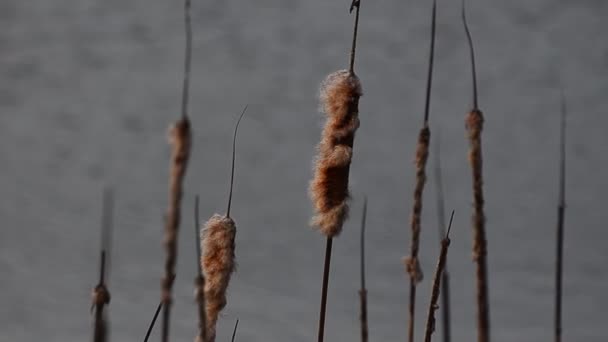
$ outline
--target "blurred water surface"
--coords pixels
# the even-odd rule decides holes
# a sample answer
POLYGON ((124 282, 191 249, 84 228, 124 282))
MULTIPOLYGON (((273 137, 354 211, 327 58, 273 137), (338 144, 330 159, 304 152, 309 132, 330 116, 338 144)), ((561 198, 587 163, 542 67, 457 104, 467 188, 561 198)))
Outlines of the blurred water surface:
MULTIPOLYGON (((141 341, 158 301, 163 255, 161 248, 162 214, 166 206, 168 166, 167 126, 179 113, 184 37, 180 1, 4 0, 0 4, 0 215, 4 224, 0 232, 0 341, 83 341, 90 338, 90 291, 96 280, 102 186, 112 183, 116 190, 117 202, 111 274, 111 327, 114 340, 141 341)), ((324 240, 307 225, 312 211, 307 195, 313 155, 323 120, 318 111, 318 85, 327 73, 346 66, 352 23, 347 1, 193 1, 194 48, 191 111, 194 133, 194 148, 187 179, 172 330, 175 341, 194 338, 196 314, 193 298, 195 264, 192 215, 193 197, 200 193, 202 217, 226 210, 232 128, 241 107, 251 104, 240 131, 233 212, 238 224, 237 245, 238 271, 231 282, 229 302, 219 327, 219 338, 228 339, 235 319, 240 318, 239 341, 312 341, 316 335, 324 240)), ((608 2, 550 0, 469 1, 469 19, 477 50, 480 105, 486 116, 483 148, 489 253, 492 336, 495 341, 537 341, 551 339, 557 183, 559 84, 564 84, 569 104, 564 309, 564 340, 598 342, 607 340, 608 288, 606 212, 608 156, 608 42, 608 2)), ((328 306, 327 341, 345 341, 358 339, 358 219, 363 193, 369 196, 368 270, 370 338, 376 341, 403 341, 406 335, 407 281, 401 260, 409 245, 408 217, 412 203, 414 146, 422 119, 431 1, 363 1, 356 68, 365 88, 350 185, 354 196, 352 218, 335 244, 328 306)), ((475 339, 473 266, 471 258, 471 188, 463 120, 471 101, 470 70, 458 2, 439 1, 436 65, 431 108, 432 146, 440 142, 448 209, 456 209, 449 260, 452 279, 453 337, 457 342, 475 339)), ((430 177, 425 195, 421 258, 427 277, 419 288, 417 336, 421 338, 432 272, 438 252, 434 181, 430 177)))

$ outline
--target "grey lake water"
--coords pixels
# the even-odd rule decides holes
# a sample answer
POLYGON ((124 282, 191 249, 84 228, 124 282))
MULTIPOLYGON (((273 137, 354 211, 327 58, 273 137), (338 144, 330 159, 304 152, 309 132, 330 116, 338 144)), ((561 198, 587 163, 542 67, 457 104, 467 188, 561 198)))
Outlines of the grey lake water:
MULTIPOLYGON (((181 1, 120 0, 1 0, 0 5, 0 192, 0 342, 85 341, 91 338, 90 292, 97 280, 102 188, 112 184, 117 196, 110 279, 111 336, 113 341, 141 341, 159 299, 164 252, 161 247, 162 219, 167 203, 168 156, 167 127, 179 114, 184 39, 181 1)), ((313 341, 316 337, 324 245, 324 239, 308 225, 312 211, 307 189, 323 118, 318 109, 318 86, 327 73, 347 66, 353 18, 348 12, 349 1, 202 1, 194 0, 192 12, 194 35, 191 114, 194 133, 193 152, 187 175, 171 334, 174 341, 192 341, 197 320, 192 287, 196 268, 192 212, 194 195, 200 195, 202 217, 226 210, 233 125, 243 105, 250 104, 239 134, 232 215, 237 222, 237 270, 230 284, 228 304, 219 323, 218 340, 228 340, 235 320, 240 319, 238 341, 313 341)), ((564 341, 608 342, 608 217, 606 207, 608 196, 608 2, 551 0, 468 1, 468 16, 477 52, 480 106, 486 117, 483 138, 492 331, 493 341, 549 341, 552 337, 560 98, 559 89, 563 83, 568 103, 567 182, 564 282, 564 341)), ((423 113, 429 38, 431 1, 363 1, 356 68, 364 87, 351 174, 352 215, 334 245, 326 330, 327 341, 358 340, 358 233, 363 194, 369 197, 367 248, 370 341, 405 341, 409 284, 401 258, 408 253, 414 172, 414 148, 423 113)), ((433 169, 437 144, 441 147, 447 210, 456 210, 448 265, 452 280, 453 341, 475 340, 474 268, 471 250, 471 184, 463 117, 471 106, 471 80, 467 46, 460 18, 460 2, 439 0, 436 55, 431 108, 432 149, 424 201, 420 259, 426 275, 418 290, 416 337, 422 337, 438 243, 433 169)))

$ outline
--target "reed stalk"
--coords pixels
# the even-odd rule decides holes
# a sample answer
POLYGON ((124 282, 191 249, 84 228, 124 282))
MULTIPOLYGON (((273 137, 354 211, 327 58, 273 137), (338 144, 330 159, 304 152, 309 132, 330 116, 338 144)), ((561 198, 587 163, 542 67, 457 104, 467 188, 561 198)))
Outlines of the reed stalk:
POLYGON ((197 264, 197 275, 195 279, 195 298, 197 303, 199 320, 198 325, 198 333, 195 339, 196 342, 207 342, 206 331, 205 293, 205 278, 202 269, 201 248, 199 230, 200 225, 199 212, 199 196, 195 196, 194 224, 195 232, 195 243, 197 259, 196 266, 197 264))
POLYGON ((426 181, 426 165, 428 157, 431 133, 428 124, 430 109, 430 97, 431 93, 434 56, 436 21, 436 2, 434 0, 432 10, 431 37, 427 83, 423 126, 419 132, 416 150, 415 166, 416 168, 416 181, 414 193, 414 202, 410 221, 410 225, 412 233, 412 238, 410 246, 410 254, 405 260, 406 270, 410 277, 409 296, 409 303, 408 310, 409 314, 408 331, 408 342, 414 342, 416 287, 423 277, 418 258, 420 236, 424 186, 426 181))
POLYGON ((360 263, 361 271, 360 269, 361 277, 361 288, 359 292, 360 298, 360 312, 361 334, 361 342, 368 342, 368 330, 367 307, 367 292, 365 282, 365 233, 366 227, 367 205, 367 197, 364 197, 363 212, 361 222, 360 249, 360 254, 361 258, 360 263))
POLYGON ((108 305, 111 297, 106 281, 109 265, 108 257, 111 241, 111 235, 113 227, 112 219, 114 202, 112 189, 106 188, 103 193, 103 202, 101 224, 100 268, 99 269, 99 280, 92 293, 92 311, 94 308, 94 327, 93 338, 94 342, 104 342, 108 340, 108 323, 107 314, 103 308, 108 305))
POLYGON ((565 96, 562 89, 561 98, 561 112, 560 135, 559 189, 557 215, 556 260, 555 289, 554 338, 555 342, 561 342, 562 330, 562 288, 563 276, 562 272, 563 262, 564 219, 566 205, 565 200, 566 154, 565 156, 566 133, 566 118, 567 112, 565 96))
POLYGON ((146 334, 144 338, 144 342, 147 342, 150 336, 157 319, 162 308, 163 302, 162 304, 162 300, 158 305, 156 309, 152 320, 148 327, 146 334))
MULTIPOLYGON (((444 199, 441 165, 440 141, 437 139, 435 154, 435 175, 437 194, 437 207, 438 227, 440 243, 441 243, 446 235, 445 208, 444 199)), ((446 263, 442 274, 441 287, 441 304, 440 306, 442 314, 442 336, 444 342, 451 342, 451 324, 450 295, 449 274, 447 262, 446 263)))
POLYGON ((454 212, 453 210, 452 212, 449 225, 446 234, 442 240, 440 254, 433 281, 431 297, 427 317, 427 318, 424 342, 431 342, 432 333, 435 331, 435 319, 434 314, 438 307, 437 303, 439 298, 442 276, 446 263, 448 250, 450 243, 449 235, 453 218, 454 212))
POLYGON ((465 2, 462 0, 462 19, 469 47, 471 62, 473 85, 473 108, 468 114, 466 118, 466 128, 468 133, 469 145, 469 160, 472 170, 474 209, 472 218, 473 224, 473 258, 476 265, 477 313, 478 342, 490 342, 490 321, 487 264, 487 247, 485 225, 482 167, 483 163, 482 154, 482 144, 481 137, 484 120, 481 110, 479 110, 477 98, 477 85, 474 52, 472 40, 466 17, 465 2))
POLYGON ((234 342, 235 340, 236 335, 239 322, 239 320, 237 319, 234 327, 231 339, 231 342, 234 342))
POLYGON ((175 267, 177 260, 177 244, 180 221, 181 202, 183 191, 183 184, 190 153, 192 139, 190 122, 188 118, 189 84, 190 73, 192 36, 190 16, 190 0, 184 0, 184 14, 186 41, 181 110, 181 118, 171 127, 169 140, 172 147, 169 186, 169 205, 166 217, 164 239, 163 239, 166 255, 163 278, 161 282, 161 300, 163 304, 162 341, 169 342, 170 315, 172 300, 172 290, 175 277, 175 267))
POLYGON ((236 139, 239 125, 247 109, 245 106, 235 126, 232 148, 232 160, 230 186, 226 215, 214 214, 206 223, 201 232, 200 238, 203 255, 200 262, 205 280, 204 288, 205 306, 205 335, 208 342, 214 342, 216 337, 216 325, 220 313, 227 303, 226 291, 235 268, 235 246, 236 224, 230 216, 234 179, 236 144, 236 139))

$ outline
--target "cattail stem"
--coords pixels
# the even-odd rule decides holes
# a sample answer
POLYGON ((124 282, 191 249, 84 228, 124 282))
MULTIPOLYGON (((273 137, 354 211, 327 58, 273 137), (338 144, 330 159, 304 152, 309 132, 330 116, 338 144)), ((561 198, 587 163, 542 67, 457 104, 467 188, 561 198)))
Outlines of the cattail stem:
POLYGON ((424 342, 431 342, 431 336, 435 329, 435 321, 434 312, 438 307, 437 302, 439 298, 441 281, 447 258, 447 254, 450 243, 449 234, 453 218, 454 211, 452 211, 448 230, 444 238, 442 239, 440 255, 434 276, 431 298, 428 311, 424 342))
POLYGON ((199 230, 200 225, 199 212, 199 196, 195 196, 195 201, 195 241, 197 256, 197 271, 198 273, 195 279, 195 295, 198 306, 199 325, 198 334, 196 340, 198 342, 207 342, 206 325, 205 298, 205 278, 202 269, 201 248, 199 230))
POLYGON ((113 191, 109 188, 105 188, 103 194, 103 202, 101 222, 101 238, 100 257, 99 280, 93 291, 92 307, 95 311, 94 318, 94 325, 93 340, 96 342, 105 342, 108 338, 108 324, 105 317, 104 307, 110 303, 110 293, 107 287, 106 280, 106 275, 109 268, 109 261, 107 255, 110 250, 111 238, 113 224, 112 224, 114 200, 113 199, 113 191))
POLYGON ((161 300, 158 305, 155 312, 152 320, 149 326, 148 327, 144 340, 144 342, 147 342, 150 336, 156 321, 158 317, 161 310, 163 304, 161 300))
MULTIPOLYGON (((437 212, 439 237, 441 243, 446 235, 445 209, 444 199, 440 157, 440 143, 438 138, 437 140, 435 154, 435 174, 437 194, 437 212)), ((441 306, 440 304, 442 315, 442 336, 444 342, 450 342, 451 338, 450 305, 450 294, 449 275, 447 261, 442 272, 441 289, 441 306)))
POLYGON ((564 219, 565 211, 565 166, 566 120, 567 110, 565 97, 562 89, 561 98, 561 113, 560 136, 560 163, 559 186, 558 212, 556 246, 555 302, 554 333, 554 338, 555 342, 561 342, 562 328, 562 288, 563 276, 562 272, 563 262, 564 219))
POLYGON ((425 170, 429 152, 429 147, 431 134, 428 125, 432 83, 432 74, 434 57, 434 53, 436 18, 436 3, 434 0, 432 9, 431 32, 431 38, 429 58, 429 64, 425 103, 423 128, 419 132, 416 150, 416 183, 414 193, 414 201, 410 223, 412 234, 412 238, 410 246, 410 254, 406 261, 406 268, 410 278, 410 290, 408 311, 409 315, 408 330, 408 342, 414 342, 414 337, 415 317, 416 287, 423 277, 418 258, 419 242, 420 236, 422 207, 423 203, 422 199, 424 187, 426 180, 426 174, 425 170))
POLYGON ((471 36, 466 19, 465 2, 462 0, 462 19, 469 47, 472 68, 473 88, 473 108, 468 114, 466 118, 466 127, 468 132, 469 146, 469 160, 472 170, 473 194, 474 199, 473 224, 473 257, 476 264, 477 311, 478 338, 478 342, 490 342, 490 328, 488 282, 487 265, 487 247, 485 225, 482 167, 483 166, 481 134, 484 120, 482 112, 479 110, 477 100, 477 88, 473 45, 471 36))
POLYGON ((367 205, 367 197, 364 197, 363 212, 361 224, 360 249, 361 258, 360 262, 361 266, 361 288, 359 292, 360 298, 360 310, 361 334, 361 338, 362 342, 368 342, 368 330, 367 307, 367 292, 365 284, 365 231, 366 227, 367 205))
POLYGON ((351 47, 349 63, 349 72, 351 75, 354 74, 354 67, 356 47, 357 42, 358 30, 359 18, 360 6, 361 0, 352 0, 350 8, 351 13, 356 7, 355 19, 353 31, 352 45, 351 47))
POLYGON ((319 318, 318 338, 318 342, 323 342, 324 338, 325 323, 326 309, 328 288, 330 268, 332 248, 333 238, 331 237, 327 237, 325 255, 323 276, 322 287, 321 304, 319 318))
POLYGON ((238 327, 239 321, 239 319, 237 319, 234 327, 231 339, 231 342, 234 342, 235 340, 236 335, 238 327))
POLYGON ((180 219, 181 202, 183 190, 183 183, 190 152, 191 142, 191 131, 188 116, 189 84, 190 72, 192 36, 190 14, 190 0, 184 0, 184 19, 186 40, 181 110, 181 118, 172 126, 170 140, 173 145, 169 185, 169 207, 166 216, 164 243, 166 252, 165 273, 161 283, 161 299, 163 303, 162 342, 168 342, 169 338, 170 314, 172 297, 171 293, 175 276, 175 267, 177 259, 177 241, 180 219))

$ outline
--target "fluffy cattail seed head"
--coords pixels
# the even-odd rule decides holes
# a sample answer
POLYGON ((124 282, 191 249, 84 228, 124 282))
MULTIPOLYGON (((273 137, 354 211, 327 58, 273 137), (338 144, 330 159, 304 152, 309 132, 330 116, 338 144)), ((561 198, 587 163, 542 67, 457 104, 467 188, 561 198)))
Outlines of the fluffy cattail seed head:
POLYGON ((327 119, 318 148, 318 154, 315 165, 315 173, 310 188, 310 194, 316 213, 311 223, 328 237, 333 237, 339 234, 348 215, 348 205, 347 201, 349 197, 348 185, 349 173, 352 156, 352 151, 355 133, 359 126, 358 109, 359 98, 362 94, 361 85, 357 76, 347 70, 342 70, 330 74, 322 84, 320 96, 323 112, 327 115, 327 119))
POLYGON ((203 254, 201 261, 204 272, 205 280, 205 299, 207 320, 206 318, 207 328, 206 330, 208 342, 215 342, 215 329, 220 311, 225 307, 227 302, 226 295, 227 290, 231 276, 235 269, 235 241, 236 227, 235 222, 230 218, 222 215, 214 214, 205 224, 205 226, 201 233, 201 239, 203 254))

